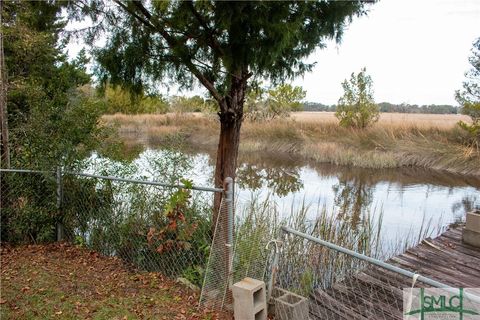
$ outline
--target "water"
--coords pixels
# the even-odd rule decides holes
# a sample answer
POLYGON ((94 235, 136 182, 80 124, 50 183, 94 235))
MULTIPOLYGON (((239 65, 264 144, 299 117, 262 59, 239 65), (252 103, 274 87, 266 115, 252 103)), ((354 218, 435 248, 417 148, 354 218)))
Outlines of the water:
MULTIPOLYGON (((255 197, 261 200, 268 197, 275 202, 281 215, 286 216, 304 204, 310 205, 308 219, 314 219, 316 214, 324 207, 329 211, 347 215, 352 223, 356 223, 368 214, 374 223, 382 225, 382 242, 394 245, 409 238, 414 239, 427 227, 430 232, 426 235, 433 235, 451 223, 463 221, 466 212, 480 206, 480 179, 418 168, 383 169, 379 170, 356 168, 306 162, 298 159, 265 154, 240 155, 238 164, 236 194, 238 203, 246 203, 255 197)), ((146 149, 138 153, 127 163, 114 161, 94 155, 89 162, 89 171, 105 174, 119 175, 119 171, 133 178, 151 179, 161 181, 166 177, 179 176, 192 179, 195 185, 212 186, 215 159, 214 153, 202 152, 172 152, 159 149, 146 149)))

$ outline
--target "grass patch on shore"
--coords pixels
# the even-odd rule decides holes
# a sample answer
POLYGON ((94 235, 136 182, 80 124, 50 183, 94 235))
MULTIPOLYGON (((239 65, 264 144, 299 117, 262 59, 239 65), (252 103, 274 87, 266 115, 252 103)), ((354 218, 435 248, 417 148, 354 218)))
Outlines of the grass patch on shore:
MULTIPOLYGON (((416 166, 470 175, 480 176, 480 155, 478 151, 462 144, 465 134, 456 124, 457 120, 466 120, 459 115, 432 115, 429 123, 429 115, 382 114, 380 121, 372 127, 363 130, 343 128, 339 126, 330 113, 298 113, 287 119, 281 119, 265 122, 244 122, 241 134, 241 152, 259 152, 284 153, 302 157, 308 160, 368 168, 392 168, 404 166, 416 166)), ((216 117, 197 114, 134 115, 115 114, 102 117, 106 123, 116 125, 121 136, 126 140, 139 138, 151 145, 160 146, 172 140, 181 140, 190 146, 201 149, 213 149, 217 146, 219 127, 216 117)))

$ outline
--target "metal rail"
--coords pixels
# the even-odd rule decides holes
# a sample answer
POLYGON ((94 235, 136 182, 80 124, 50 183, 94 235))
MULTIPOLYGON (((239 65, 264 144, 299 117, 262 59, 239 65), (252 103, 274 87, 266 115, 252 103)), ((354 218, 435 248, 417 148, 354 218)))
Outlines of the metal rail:
MULTIPOLYGON (((115 181, 125 182, 138 184, 159 186, 161 187, 165 187, 183 189, 188 187, 181 184, 169 184, 160 182, 152 181, 138 180, 122 178, 110 176, 104 176, 84 173, 72 172, 64 172, 64 174, 68 174, 86 177, 93 178, 115 181)), ((55 171, 30 170, 28 169, 0 169, 0 172, 6 172, 29 173, 54 173, 55 171)), ((193 186, 189 189, 200 191, 213 192, 221 193, 225 191, 221 188, 214 188, 208 187, 193 186)))
POLYGON ((0 169, 0 172, 9 172, 26 173, 52 173, 56 171, 52 171, 40 170, 20 169, 2 169, 4 168, 0 169))
MULTIPOLYGON (((390 264, 386 263, 382 261, 359 253, 339 246, 304 233, 298 231, 286 226, 282 226, 281 229, 282 231, 293 234, 311 241, 336 251, 352 256, 356 258, 378 266, 385 269, 405 276, 414 279, 412 278, 416 277, 416 279, 433 287, 441 288, 452 293, 456 294, 458 289, 454 288, 451 286, 423 276, 390 264)), ((468 298, 480 304, 480 297, 469 293, 464 293, 468 298)))
POLYGON ((404 269, 395 266, 382 261, 359 253, 339 246, 334 244, 314 237, 285 226, 281 228, 286 232, 291 233, 298 236, 319 244, 334 250, 354 257, 365 261, 391 271, 398 273, 407 277, 414 278, 412 277, 416 276, 418 280, 428 284, 434 287, 441 288, 447 288, 452 286, 442 283, 425 277, 404 269))
MULTIPOLYGON (((137 180, 131 179, 121 178, 110 176, 104 176, 84 173, 68 172, 64 173, 75 175, 93 178, 116 181, 132 183, 157 186, 183 189, 188 187, 181 184, 170 184, 152 181, 137 180)), ((225 191, 220 188, 201 187, 197 186, 193 186, 188 189, 201 191, 212 192, 217 192, 221 193, 225 191)))

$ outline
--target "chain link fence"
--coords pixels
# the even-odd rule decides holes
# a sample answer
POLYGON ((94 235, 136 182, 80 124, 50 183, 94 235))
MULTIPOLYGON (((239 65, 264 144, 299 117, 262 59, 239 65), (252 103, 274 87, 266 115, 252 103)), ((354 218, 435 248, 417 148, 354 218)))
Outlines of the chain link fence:
POLYGON ((195 187, 187 180, 178 185, 163 184, 159 182, 135 180, 81 173, 20 170, 9 170, 1 169, 1 198, 2 240, 14 243, 37 243, 64 240, 89 248, 105 255, 119 257, 128 265, 137 269, 160 272, 169 277, 182 277, 200 287, 203 281, 213 238, 211 225, 213 194, 224 190, 217 188, 195 187))
MULTIPOLYGON (((225 189, 195 187, 187 180, 178 185, 82 173, 0 169, 1 240, 17 243, 45 242, 65 240, 109 256, 118 256, 128 265, 138 269, 160 272, 172 278, 181 277, 202 288, 199 305, 229 313, 232 309, 231 285, 247 277, 265 281, 268 288, 269 313, 276 319, 402 319, 402 289, 412 286, 413 274, 368 257, 374 250, 375 239, 367 237, 374 228, 368 224, 356 231, 328 217, 325 209, 321 216, 307 224, 305 212, 290 220, 285 227, 276 210, 262 203, 243 199, 235 204, 232 181, 227 181, 225 189), (217 221, 212 225, 213 193, 223 193, 217 221), (318 238, 327 239, 334 243, 323 241, 318 238)), ((423 287, 439 285, 427 278, 417 277, 414 287, 423 287)))
POLYGON ((233 311, 233 298, 231 294, 231 286, 247 277, 265 281, 268 277, 269 269, 269 264, 272 260, 273 252, 268 244, 274 239, 276 230, 275 213, 266 207, 260 208, 247 199, 240 199, 236 194, 235 198, 237 201, 228 214, 230 203, 222 201, 221 212, 217 221, 204 283, 202 290, 200 302, 203 306, 217 310, 229 312, 233 311), (234 229, 233 233, 228 232, 224 226, 230 226, 234 229), (227 234, 232 234, 233 238, 229 239, 227 234))
POLYGON ((283 227, 282 245, 277 257, 278 261, 274 267, 274 285, 271 289, 270 312, 278 319, 404 319, 403 309, 404 305, 403 288, 425 288, 430 287, 445 288, 449 286, 433 280, 353 251, 319 239, 287 227, 283 227))

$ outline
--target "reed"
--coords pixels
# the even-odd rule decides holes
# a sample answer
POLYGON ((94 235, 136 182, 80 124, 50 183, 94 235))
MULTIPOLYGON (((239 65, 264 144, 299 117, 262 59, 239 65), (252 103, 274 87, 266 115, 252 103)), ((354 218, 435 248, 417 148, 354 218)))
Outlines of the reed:
MULTIPOLYGON (((290 118, 273 120, 266 122, 255 122, 245 121, 242 128, 240 149, 242 153, 257 152, 282 153, 314 161, 371 168, 391 168, 405 166, 413 166, 429 168, 476 176, 480 176, 480 155, 478 151, 463 144, 463 133, 456 124, 459 120, 467 120, 461 115, 388 114, 382 114, 379 122, 369 128, 362 130, 343 128, 339 126, 331 113, 295 113, 290 118)), ((124 115, 120 114, 104 116, 103 121, 117 127, 121 136, 126 140, 140 138, 148 141, 153 145, 161 145, 168 142, 169 138, 181 139, 188 145, 200 151, 205 149, 214 150, 218 142, 219 123, 215 117, 194 113, 188 114, 145 115, 124 115)))
POLYGON ((353 223, 349 217, 354 213, 338 211, 335 207, 329 208, 319 202, 314 206, 307 204, 304 199, 297 207, 292 206, 289 212, 280 212, 272 199, 259 200, 258 196, 252 194, 250 200, 243 200, 237 205, 238 219, 236 223, 236 234, 234 268, 234 281, 238 281, 246 277, 268 280, 270 276, 271 264, 275 250, 272 240, 281 240, 275 245, 280 257, 277 272, 277 285, 283 288, 287 288, 305 296, 316 287, 328 288, 337 281, 352 274, 357 273, 368 266, 365 262, 330 249, 299 237, 280 232, 281 226, 285 226, 346 248, 384 261, 407 250, 426 238, 438 235, 443 229, 440 218, 437 222, 425 217, 417 231, 412 230, 405 234, 400 234, 395 237, 384 237, 382 229, 384 210, 373 207, 368 208, 362 213, 358 223, 353 223))

